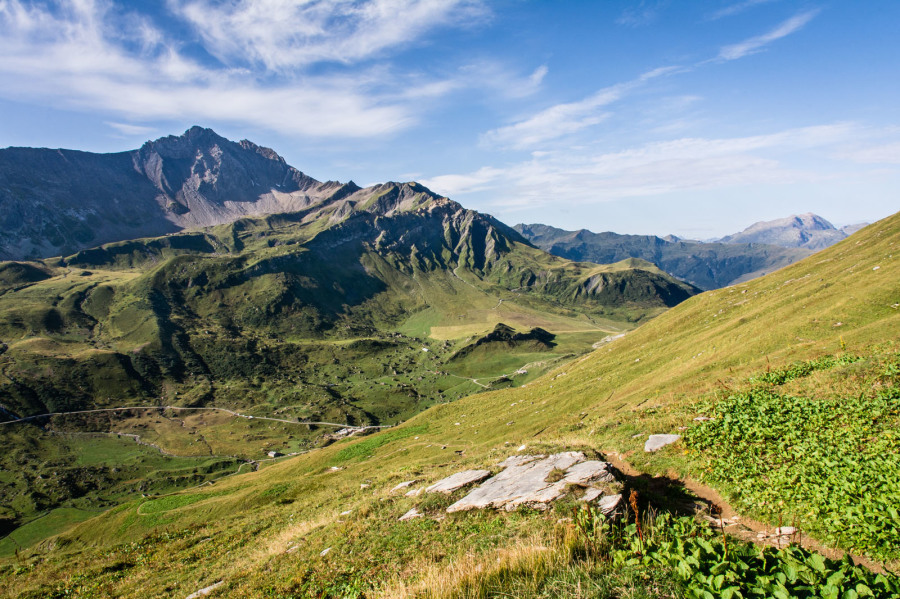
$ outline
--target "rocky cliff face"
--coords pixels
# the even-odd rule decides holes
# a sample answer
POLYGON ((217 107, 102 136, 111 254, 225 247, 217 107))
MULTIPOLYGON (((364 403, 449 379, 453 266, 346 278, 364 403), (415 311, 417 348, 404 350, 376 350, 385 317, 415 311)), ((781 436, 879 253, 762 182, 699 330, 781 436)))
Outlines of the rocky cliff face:
POLYGON ((156 201, 165 212, 166 218, 180 228, 202 227, 231 222, 245 216, 289 212, 302 210, 332 195, 342 185, 336 182, 321 183, 290 166, 273 150, 258 146, 246 140, 236 143, 219 136, 209 129, 193 127, 180 136, 171 136, 147 143, 139 150, 131 154, 135 170, 144 175, 157 190, 156 201))
POLYGON ((228 223, 245 216, 290 212, 306 209, 339 192, 347 193, 347 186, 334 182, 321 183, 288 165, 277 153, 248 141, 232 142, 207 129, 193 127, 180 136, 171 136, 148 142, 137 151, 109 154, 98 154, 68 150, 9 148, 0 150, 0 259, 36 258, 67 254, 107 242, 166 234, 188 228, 228 223))

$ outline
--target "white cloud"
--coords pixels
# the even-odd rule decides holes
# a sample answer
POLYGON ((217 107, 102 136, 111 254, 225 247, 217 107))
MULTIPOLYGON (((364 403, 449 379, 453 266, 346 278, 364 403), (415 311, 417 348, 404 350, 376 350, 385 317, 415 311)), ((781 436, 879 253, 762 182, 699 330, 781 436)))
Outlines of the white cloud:
POLYGON ((124 123, 111 122, 107 121, 106 124, 124 135, 133 136, 143 136, 153 132, 156 128, 124 123))
POLYGON ((545 76, 548 74, 549 70, 546 65, 542 65, 535 70, 529 77, 529 82, 538 87, 542 82, 545 76))
POLYGON ((205 41, 206 47, 225 63, 239 63, 247 61, 264 65, 268 70, 285 71, 324 61, 352 63, 367 59, 385 50, 421 41, 423 34, 434 27, 467 23, 487 13, 479 0, 370 0, 366 2, 351 0, 240 0, 224 3, 211 0, 195 0, 184 2, 169 0, 171 10, 185 19, 205 41))
MULTIPOLYGON (((347 76, 296 74, 274 78, 231 61, 230 50, 219 48, 224 64, 211 67, 186 54, 179 43, 143 16, 127 12, 105 0, 60 0, 49 3, 31 3, 24 0, 0 0, 0 97, 78 110, 103 111, 119 119, 145 121, 157 119, 202 122, 210 119, 260 126, 279 132, 311 136, 370 137, 398 131, 415 124, 423 109, 421 99, 438 97, 460 87, 459 81, 430 79, 413 82, 386 77, 383 69, 371 67, 372 74, 357 70, 347 76)), ((300 66, 316 60, 361 60, 373 53, 411 41, 433 27, 450 23, 479 5, 472 0, 372 0, 368 2, 264 0, 212 5, 198 0, 187 5, 180 14, 194 14, 193 24, 199 26, 201 8, 211 9, 209 44, 224 44, 227 35, 236 34, 236 52, 246 50, 251 58, 275 67, 300 66), (276 17, 282 20, 268 41, 263 40, 263 31, 276 17), (283 18, 299 11, 314 17, 309 20, 283 18), (289 44, 280 60, 276 47, 281 40, 289 44), (399 10, 407 10, 406 20, 393 20, 399 10), (299 31, 289 40, 281 39, 292 31, 299 31)))
POLYGON ((889 143, 858 147, 851 149, 839 151, 837 157, 845 160, 849 160, 856 163, 867 164, 895 164, 900 165, 900 142, 889 143))
POLYGON ((641 0, 625 9, 616 21, 617 24, 626 26, 637 27, 646 25, 656 20, 667 2, 664 0, 655 1, 645 0, 641 0))
POLYGON ((818 14, 819 10, 811 10, 797 14, 783 22, 770 31, 762 35, 753 37, 738 43, 722 47, 717 59, 726 61, 738 59, 761 51, 764 47, 801 29, 818 14))
POLYGON ((617 200, 631 197, 652 196, 681 191, 828 179, 833 173, 825 168, 818 170, 795 166, 793 158, 840 147, 861 134, 861 129, 851 124, 837 124, 792 129, 765 135, 730 138, 685 138, 650 143, 613 152, 591 151, 585 149, 534 153, 529 160, 504 167, 484 167, 470 173, 435 176, 421 181, 436 192, 453 197, 482 192, 491 194, 490 204, 501 208, 530 207, 562 203, 578 204, 617 200))
POLYGON ((754 7, 772 2, 774 0, 744 0, 724 7, 712 13, 708 18, 708 20, 716 20, 727 17, 736 15, 754 7))
POLYGON ((484 60, 465 65, 448 80, 454 82, 456 89, 470 88, 475 89, 488 90, 500 96, 508 98, 522 98, 533 94, 540 89, 544 78, 549 70, 546 66, 540 66, 527 76, 514 72, 504 64, 490 60, 484 60))
POLYGON ((600 90, 585 99, 575 102, 558 104, 545 109, 530 117, 514 124, 489 131, 483 135, 482 141, 487 144, 518 149, 530 149, 536 145, 568 135, 598 124, 609 118, 609 113, 600 110, 620 100, 633 90, 652 79, 679 71, 681 67, 663 67, 645 73, 633 80, 613 85, 600 90))

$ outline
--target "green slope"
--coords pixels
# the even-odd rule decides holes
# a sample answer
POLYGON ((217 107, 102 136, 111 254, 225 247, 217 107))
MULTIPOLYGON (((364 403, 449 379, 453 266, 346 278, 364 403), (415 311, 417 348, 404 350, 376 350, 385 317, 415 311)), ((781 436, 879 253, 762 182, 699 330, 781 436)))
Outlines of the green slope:
MULTIPOLYGON (((263 430, 241 427, 242 418, 231 416, 231 422, 196 426, 181 413, 167 414, 160 424, 150 412, 135 420, 112 414, 88 418, 62 417, 27 424, 34 450, 23 456, 8 450, 4 466, 18 463, 11 456, 23 457, 34 476, 0 489, 0 504, 12 509, 20 525, 52 508, 112 503, 137 495, 137 485, 126 484, 125 470, 110 477, 107 463, 80 470, 81 487, 58 483, 53 472, 67 460, 53 456, 54 433, 126 433, 205 468, 210 461, 258 460, 270 450, 295 453, 329 442, 329 434, 343 426, 394 425, 433 405, 492 388, 520 385, 584 352, 608 333, 625 331, 695 292, 650 265, 634 261, 610 266, 570 263, 530 246, 507 226, 435 195, 417 184, 387 184, 363 190, 353 187, 302 212, 246 220, 201 231, 110 244, 41 263, 0 264, 0 404, 5 418, 128 406, 225 407, 246 414, 330 425, 300 426, 285 439, 283 426, 263 430), (493 352, 449 361, 458 349, 502 322, 524 332, 538 326, 560 336, 559 346, 493 352)), ((196 480, 173 474, 182 487, 223 474, 222 470, 196 480)), ((14 435, 3 435, 0 446, 7 448, 21 441, 14 435)), ((158 470, 148 462, 146 474, 158 470)))
MULTIPOLYGON (((422 500, 388 492, 399 481, 414 479, 429 482, 460 469, 494 464, 523 444, 532 452, 565 449, 617 452, 642 471, 703 475, 721 455, 738 465, 745 456, 723 444, 715 454, 698 441, 707 434, 692 418, 713 409, 724 420, 739 396, 758 388, 787 397, 771 385, 794 384, 786 390, 808 402, 827 401, 836 415, 851 414, 862 404, 883 396, 890 406, 879 415, 885 430, 896 430, 900 416, 896 402, 900 353, 900 267, 895 253, 900 243, 900 215, 895 215, 804 261, 761 279, 696 296, 621 338, 524 387, 474 396, 427 410, 396 429, 358 441, 338 444, 248 475, 226 479, 209 488, 142 507, 140 502, 128 503, 61 536, 24 569, 6 568, 3 589, 39 594, 53 588, 85 589, 121 596, 155 596, 192 591, 221 580, 220 596, 342 596, 423 585, 441 597, 478 573, 539 555, 558 555, 547 547, 560 533, 560 512, 455 514, 441 520, 427 518, 404 524, 396 519, 414 505, 433 515, 454 498, 422 500), (681 426, 692 428, 687 441, 652 455, 640 451, 647 433, 674 432, 681 426), (64 571, 80 573, 61 586, 56 577, 64 571), (821 359, 810 366, 791 366, 799 361, 821 359)), ((900 542, 890 534, 874 543, 851 530, 830 540, 878 558, 900 558, 900 542)), ((830 532, 829 513, 810 511, 785 492, 780 516, 813 531, 830 532)), ((896 467, 897 446, 887 445, 882 472, 890 477, 896 467)), ((728 496, 731 484, 724 469, 707 479, 728 496)), ((777 525, 779 519, 764 507, 742 508, 777 525)), ((837 436, 846 420, 840 417, 823 422, 837 436)), ((872 486, 869 499, 877 507, 884 498, 884 490, 872 486)), ((865 460, 867 444, 862 436, 852 450, 865 460)), ((810 480, 807 485, 832 485, 835 480, 810 480)), ((773 478, 772 485, 790 485, 792 481, 773 478)), ((775 408, 794 405, 784 398, 775 408)))
MULTIPOLYGON (((234 379, 271 381, 274 371, 307 361, 303 340, 367 338, 402 331, 448 340, 488 331, 500 321, 522 328, 538 326, 557 332, 622 330, 688 297, 695 291, 644 262, 602 266, 567 262, 530 247, 504 225, 419 189, 398 191, 394 185, 394 201, 381 205, 393 192, 376 187, 365 197, 317 207, 308 214, 240 222, 206 232, 111 244, 41 265, 8 264, 4 270, 11 282, 0 298, 0 337, 7 348, 3 358, 0 403, 19 414, 67 411, 88 406, 114 406, 161 400, 174 405, 204 405, 220 396, 216 384, 234 379), (377 205, 382 214, 367 211, 377 205)), ((257 396, 242 405, 261 401, 257 396)))

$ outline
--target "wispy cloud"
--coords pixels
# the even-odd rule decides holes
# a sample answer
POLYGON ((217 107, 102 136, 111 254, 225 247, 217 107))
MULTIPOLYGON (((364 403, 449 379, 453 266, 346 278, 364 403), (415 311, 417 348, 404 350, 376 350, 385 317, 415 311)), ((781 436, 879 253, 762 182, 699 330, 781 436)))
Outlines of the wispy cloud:
POLYGON ((131 136, 144 136, 155 131, 155 127, 150 127, 138 125, 106 121, 106 124, 124 135, 131 136))
POLYGON ((786 20, 770 31, 764 34, 750 38, 738 43, 722 47, 718 56, 718 60, 726 61, 735 60, 760 51, 766 46, 799 30, 812 20, 820 12, 816 10, 810 10, 796 15, 786 20))
POLYGON ((202 0, 183 2, 168 0, 169 9, 186 20, 205 41, 205 47, 226 63, 232 64, 247 61, 264 65, 267 69, 279 71, 290 70, 316 63, 329 61, 351 63, 366 60, 385 50, 416 42, 422 43, 423 34, 439 26, 468 24, 488 14, 480 0, 370 0, 366 2, 351 0, 241 0, 225 3, 202 0))
POLYGON ((859 128, 851 124, 837 124, 791 129, 764 135, 729 138, 686 138, 651 143, 611 152, 580 150, 576 152, 568 150, 534 153, 529 160, 501 167, 484 167, 469 173, 435 176, 421 181, 437 192, 452 197, 490 191, 493 205, 501 208, 532 207, 554 203, 583 204, 691 190, 815 180, 826 178, 832 174, 792 166, 791 157, 798 154, 832 150, 859 136, 859 128))
MULTIPOLYGON (((115 6, 104 0, 60 0, 42 3, 19 0, 0 0, 0 95, 9 99, 49 104, 70 109, 100 111, 114 116, 110 122, 163 120, 236 122, 287 133, 309 136, 371 137, 399 131, 414 124, 422 115, 422 98, 433 98, 474 83, 393 74, 375 64, 343 74, 315 75, 302 69, 316 61, 361 61, 395 46, 413 42, 435 27, 457 23, 459 16, 480 6, 473 0, 371 0, 367 2, 262 0, 210 5, 212 13, 206 17, 211 31, 204 39, 221 63, 202 62, 145 16, 115 6), (285 16, 285 11, 300 11, 316 18, 279 23, 269 41, 264 40, 263 29, 275 15, 285 16), (253 69, 236 56, 242 51, 265 67, 253 69), (389 17, 399 10, 408 10, 408 18, 401 23, 389 17), (274 76, 276 69, 295 67, 291 75, 274 76), (276 45, 286 43, 284 58, 279 58, 276 45), (225 37, 235 34, 234 48, 226 44, 225 37), (300 29, 288 39, 291 29, 300 29)), ((197 0, 175 13, 199 29, 205 1, 197 0)))
POLYGON ((489 131, 483 135, 482 140, 485 144, 516 149, 533 149, 539 144, 577 132, 600 123, 609 117, 609 113, 603 111, 604 108, 622 99, 632 91, 652 79, 677 72, 682 68, 673 66, 655 69, 643 74, 635 79, 604 88, 584 99, 576 102, 556 104, 514 124, 489 131))
POLYGON ((659 0, 655 1, 645 0, 640 0, 638 3, 625 9, 616 20, 617 24, 626 26, 635 27, 646 25, 656 20, 663 7, 668 3, 667 0, 659 0))
POLYGON ((540 65, 529 77, 529 82, 536 86, 540 85, 545 77, 549 71, 548 67, 545 65, 540 65))
POLYGON ((776 0, 745 0, 743 1, 734 3, 724 7, 710 14, 706 19, 711 21, 740 14, 750 9, 763 4, 771 3, 776 0))
POLYGON ((873 145, 861 146, 857 146, 851 149, 842 150, 837 153, 837 157, 857 163, 864 164, 885 164, 900 165, 900 142, 895 142, 891 143, 877 143, 873 145))

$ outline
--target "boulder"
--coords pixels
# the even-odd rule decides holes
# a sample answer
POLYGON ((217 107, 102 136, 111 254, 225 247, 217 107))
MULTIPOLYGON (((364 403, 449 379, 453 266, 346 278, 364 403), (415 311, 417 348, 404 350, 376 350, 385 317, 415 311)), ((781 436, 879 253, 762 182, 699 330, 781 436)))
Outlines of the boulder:
POLYGON ((416 508, 412 508, 402 516, 399 519, 399 521, 406 521, 411 520, 415 518, 423 517, 423 514, 419 512, 416 508))
POLYGON ((417 482, 416 480, 410 480, 412 481, 407 481, 399 483, 393 488, 389 491, 392 493, 396 492, 409 487, 417 482))
POLYGON ((609 463, 592 460, 579 463, 568 469, 563 480, 568 483, 584 485, 590 482, 611 482, 616 479, 609 470, 609 463))
POLYGON ((676 434, 654 434, 649 436, 649 437, 645 444, 644 449, 645 452, 654 452, 664 447, 680 440, 681 436, 676 434))
POLYGON ((622 498, 621 493, 604 497, 597 502, 599 508, 604 515, 608 515, 612 513, 621 502, 622 498))
POLYGON ((599 488, 588 488, 582 497, 577 501, 590 502, 600 497, 604 494, 604 490, 599 488))

